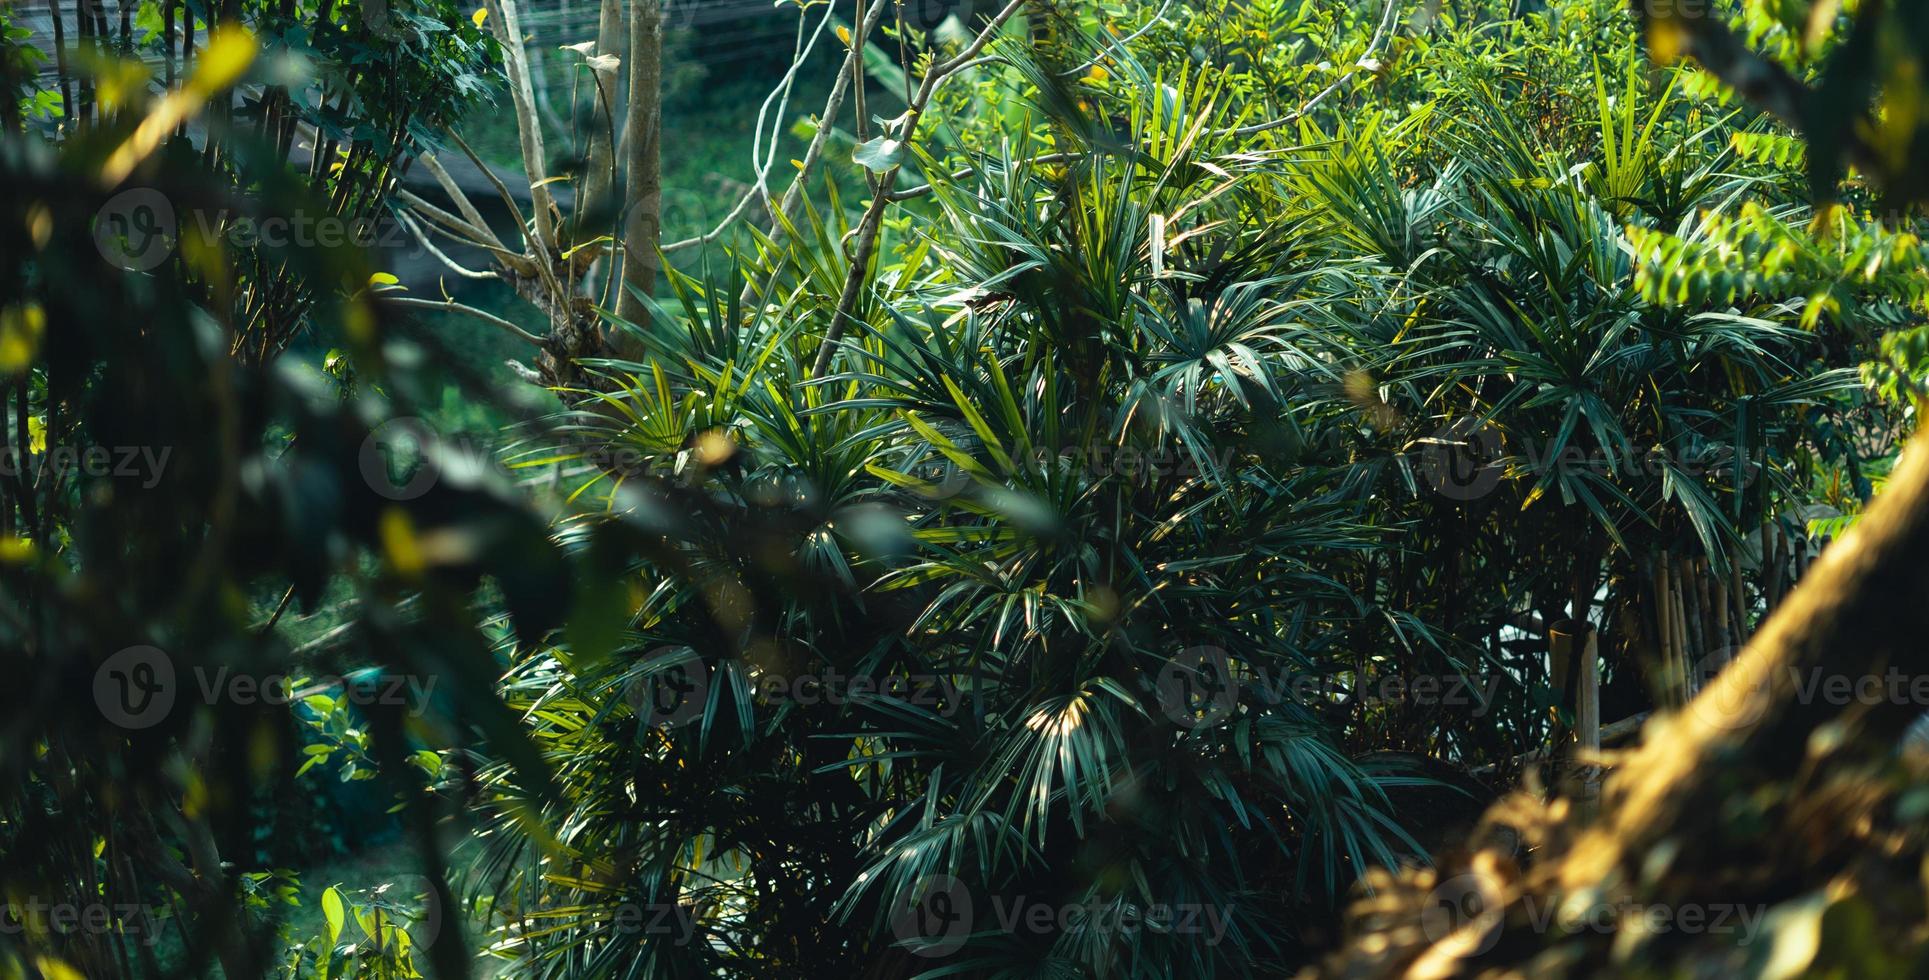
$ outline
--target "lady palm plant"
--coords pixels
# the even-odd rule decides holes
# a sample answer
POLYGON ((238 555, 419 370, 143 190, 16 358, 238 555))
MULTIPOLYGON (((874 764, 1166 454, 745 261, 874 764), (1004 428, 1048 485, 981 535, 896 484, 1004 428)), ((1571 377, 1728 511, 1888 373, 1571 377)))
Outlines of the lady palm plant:
POLYGON ((1714 248, 1728 217, 1749 210, 1796 219, 1805 207, 1782 196, 1783 174, 1734 156, 1759 125, 1727 114, 1708 116, 1665 79, 1650 95, 1636 84, 1639 65, 1593 66, 1596 123, 1551 137, 1519 123, 1514 88, 1463 87, 1456 106, 1341 131, 1329 159, 1291 170, 1282 181, 1343 258, 1370 264, 1378 280, 1330 317, 1333 330, 1351 335, 1388 417, 1402 420, 1385 434, 1415 453, 1396 453, 1396 485, 1437 491, 1380 512, 1415 529, 1389 577, 1376 577, 1405 608, 1476 650, 1520 697, 1500 714, 1509 723, 1486 733, 1451 716, 1392 726, 1428 749, 1472 757, 1523 752, 1541 743, 1548 707, 1565 709, 1548 656, 1548 628, 1569 616, 1601 627, 1624 714, 1685 683, 1680 654, 1715 657, 1740 639, 1757 606, 1772 602, 1782 575, 1766 543, 1805 491, 1809 459, 1840 456, 1827 420, 1863 412, 1853 365, 1868 339, 1849 316, 1826 316, 1775 288, 1742 288, 1663 298, 1639 257, 1651 242, 1674 242, 1675 255, 1714 248), (1407 462, 1485 454, 1459 476, 1408 466, 1407 462), (1670 618, 1685 620, 1685 642, 1668 637, 1670 618), (1694 600, 1669 600, 1684 576, 1694 600))
MULTIPOLYGON (((498 806, 477 872, 505 920, 493 950, 529 976, 789 973, 1171 975, 1265 972, 1288 964, 1322 900, 1370 865, 1422 856, 1396 799, 1425 781, 1373 754, 1391 748, 1476 766, 1540 748, 1565 716, 1546 634, 1567 616, 1604 627, 1610 680, 1670 683, 1652 651, 1668 611, 1655 586, 1684 552, 1716 571, 1766 563, 1748 530, 1781 513, 1809 457, 1833 451, 1807 421, 1817 412, 1849 410, 1855 342, 1765 289, 1666 303, 1642 254, 1662 235, 1680 255, 1715 243, 1742 202, 1793 217, 1783 172, 1729 146, 1761 127, 1637 85, 1634 63, 1593 60, 1586 46, 1539 19, 1506 36, 1547 46, 1495 54, 1504 67, 1552 52, 1595 80, 1554 94, 1560 113, 1528 119, 1515 74, 1465 55, 1493 34, 1433 35, 1428 72, 1480 66, 1451 97, 1381 113, 1314 113, 1276 126, 1247 66, 1140 60, 1116 43, 1096 73, 1015 44, 991 49, 1030 115, 1006 114, 945 146, 910 148, 928 179, 855 304, 840 309, 849 223, 835 200, 740 253, 714 278, 672 277, 680 305, 632 325, 647 358, 591 364, 611 382, 585 393, 565 456, 583 465, 578 498, 607 505, 562 530, 608 578, 624 628, 519 653, 505 688, 568 787, 556 804, 498 806), (1505 682, 1478 698, 1379 697, 1387 679, 1473 680, 1491 671, 1505 682), (1467 442, 1491 450, 1467 491, 1451 468, 1467 442), (814 372, 833 319, 847 314, 822 374, 814 372)), ((1738 626, 1768 597, 1737 588, 1738 626)))
MULTIPOLYGON (((821 234, 813 211, 782 257, 740 272, 779 285, 761 310, 735 310, 740 281, 676 282, 685 305, 637 327, 655 354, 649 363, 601 365, 618 384, 581 411, 600 448, 625 447, 641 475, 700 488, 710 510, 668 529, 664 557, 620 564, 634 618, 607 656, 558 647, 522 658, 506 689, 553 755, 570 800, 538 815, 505 806, 479 869, 508 920, 498 950, 532 974, 856 969, 997 972, 1042 964, 1078 974, 1213 975, 1287 962, 1293 907, 1418 847, 1393 818, 1387 790, 1418 781, 1341 747, 1348 698, 1336 692, 1360 611, 1351 590, 1321 570, 1337 555, 1373 547, 1361 468, 1343 452, 1345 354, 1304 315, 1324 284, 1298 235, 1257 219, 1213 135, 1229 122, 1210 85, 1189 79, 1121 112, 1123 134, 1089 114, 1053 118, 1058 147, 1014 146, 932 193, 930 234, 907 240, 824 378, 804 376, 840 272, 809 247, 821 234), (621 929, 624 908, 663 910, 687 929, 621 929)), ((649 524, 648 484, 599 464, 590 478, 618 523, 649 524)), ((1021 49, 1005 51, 1019 78, 1051 83, 1021 49)), ((1076 113, 1079 97, 1037 100, 1076 113)))

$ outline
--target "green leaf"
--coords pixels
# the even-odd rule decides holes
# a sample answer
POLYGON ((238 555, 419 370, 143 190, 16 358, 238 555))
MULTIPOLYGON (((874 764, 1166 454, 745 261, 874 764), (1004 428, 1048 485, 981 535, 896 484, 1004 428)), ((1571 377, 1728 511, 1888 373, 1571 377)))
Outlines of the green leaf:
POLYGON ((338 941, 346 918, 346 913, 343 900, 337 888, 332 886, 324 891, 322 898, 323 911, 326 919, 329 933, 329 940, 331 945, 338 941))
POLYGON ((904 144, 900 141, 881 136, 859 145, 853 152, 853 161, 875 172, 884 173, 899 166, 904 156, 904 144))

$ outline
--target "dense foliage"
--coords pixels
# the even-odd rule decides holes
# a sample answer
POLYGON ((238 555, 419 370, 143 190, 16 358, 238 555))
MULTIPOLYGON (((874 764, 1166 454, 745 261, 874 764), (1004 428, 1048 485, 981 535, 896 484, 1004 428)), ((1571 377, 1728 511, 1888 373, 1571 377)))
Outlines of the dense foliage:
MULTIPOLYGON (((460 341, 410 322, 401 288, 357 250, 235 234, 266 219, 416 220, 426 201, 397 205, 400 175, 488 94, 511 4, 340 9, 321 4, 127 7, 144 33, 89 28, 93 65, 48 87, 26 30, 8 32, 0 360, 12 470, 0 484, 0 638, 30 680, 7 694, 0 886, 8 898, 169 910, 160 923, 0 932, 5 976, 223 974, 628 976, 1280 974, 1330 945, 1341 896, 1372 868, 1424 862, 1463 833, 1491 794, 1571 752, 1580 684, 1558 636, 1598 633, 1601 722, 1676 707, 1741 644, 1888 474, 1929 370, 1908 128, 1791 130, 1709 53, 1717 35, 1596 1, 1375 6, 1244 0, 970 4, 922 29, 889 16, 856 55, 869 81, 825 175, 799 161, 795 200, 677 254, 628 318, 588 286, 613 239, 543 241, 543 193, 492 250, 528 304, 484 312, 539 343, 549 402, 452 383, 512 419, 504 447, 460 446, 423 428, 460 341), (292 927, 314 817, 287 803, 335 779, 373 783, 420 856, 419 874, 367 894, 305 882, 324 936, 292 927), (144 481, 49 465, 91 447, 172 452, 144 481), (288 705, 218 686, 230 677, 296 676, 288 705), (183 216, 154 254, 128 193, 183 216), (161 670, 181 705, 149 716, 130 699, 161 670), (125 59, 159 46, 165 95, 125 59), (176 15, 215 33, 177 50, 176 15), (304 330, 340 340, 309 364, 304 330), (298 642, 305 613, 340 625, 298 642)), ((1750 4, 1735 24, 1787 77, 1888 125, 1907 103, 1909 51, 1883 47, 1882 75, 1839 81, 1890 10, 1863 5, 1750 4)), ((791 6, 800 28, 839 12, 791 6)), ((555 181, 598 178, 567 159, 555 181)))

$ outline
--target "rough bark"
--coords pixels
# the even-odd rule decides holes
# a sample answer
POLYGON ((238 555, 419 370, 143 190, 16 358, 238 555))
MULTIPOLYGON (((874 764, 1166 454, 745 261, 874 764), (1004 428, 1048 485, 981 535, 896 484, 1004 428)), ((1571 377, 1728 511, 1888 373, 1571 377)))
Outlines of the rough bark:
POLYGON ((1827 893, 1915 903, 1895 911, 1893 940, 1907 944, 1921 920, 1920 867, 1929 857, 1921 825, 1897 816, 1898 769, 1919 764, 1896 753, 1899 738, 1923 710, 1914 697, 1829 697, 1828 679, 1880 679, 1891 690, 1914 691, 1929 665, 1921 639, 1929 629, 1929 431, 1913 438, 1892 480, 1853 530, 1828 549, 1737 657, 1685 707, 1651 718, 1642 741, 1607 777, 1598 821, 1568 800, 1520 793, 1490 811, 1479 851, 1442 860, 1438 868, 1368 876, 1376 892, 1355 906, 1350 944, 1323 965, 1325 975, 1447 977, 1513 971, 1545 976, 1694 973, 1726 956, 1723 937, 1625 935, 1634 925, 1567 931, 1536 922, 1532 910, 1607 902, 1618 908, 1762 907, 1827 893), (1480 913, 1451 915, 1443 928, 1440 909, 1481 908, 1480 913), (1521 854, 1506 846, 1517 833, 1531 847, 1521 854))
POLYGON ((535 102, 516 0, 491 0, 495 33, 504 50, 524 169, 530 183, 535 233, 545 251, 553 249, 558 241, 555 228, 553 199, 546 183, 547 173, 541 122, 535 102))
POLYGON ((635 323, 643 318, 645 307, 636 294, 648 295, 653 292, 660 261, 657 249, 660 236, 661 194, 660 131, 662 17, 658 0, 632 0, 630 24, 629 97, 625 135, 627 165, 625 200, 622 286, 616 310, 618 317, 635 323))
MULTIPOLYGON (((591 71, 596 88, 595 114, 588 131, 584 193, 577 205, 578 215, 591 222, 598 235, 607 230, 614 207, 614 135, 618 127, 620 92, 619 66, 591 71)), ((625 27, 621 0, 601 0, 595 52, 598 56, 614 55, 626 63, 624 37, 625 27)), ((586 234, 582 240, 594 239, 595 234, 586 234)))

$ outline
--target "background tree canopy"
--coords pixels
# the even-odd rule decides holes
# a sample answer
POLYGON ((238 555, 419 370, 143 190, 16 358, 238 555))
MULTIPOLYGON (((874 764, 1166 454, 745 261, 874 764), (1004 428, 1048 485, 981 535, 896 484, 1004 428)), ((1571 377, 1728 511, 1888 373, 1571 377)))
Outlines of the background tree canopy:
POLYGON ((1922 627, 1929 462, 1904 451, 1929 377, 1929 284, 1919 232, 1929 14, 1903 3, 1117 0, 447 3, 440 0, 134 0, 0 9, 0 402, 0 653, 19 668, 0 700, 0 977, 1140 976, 1581 974, 1904 975, 1925 961, 1922 627))

